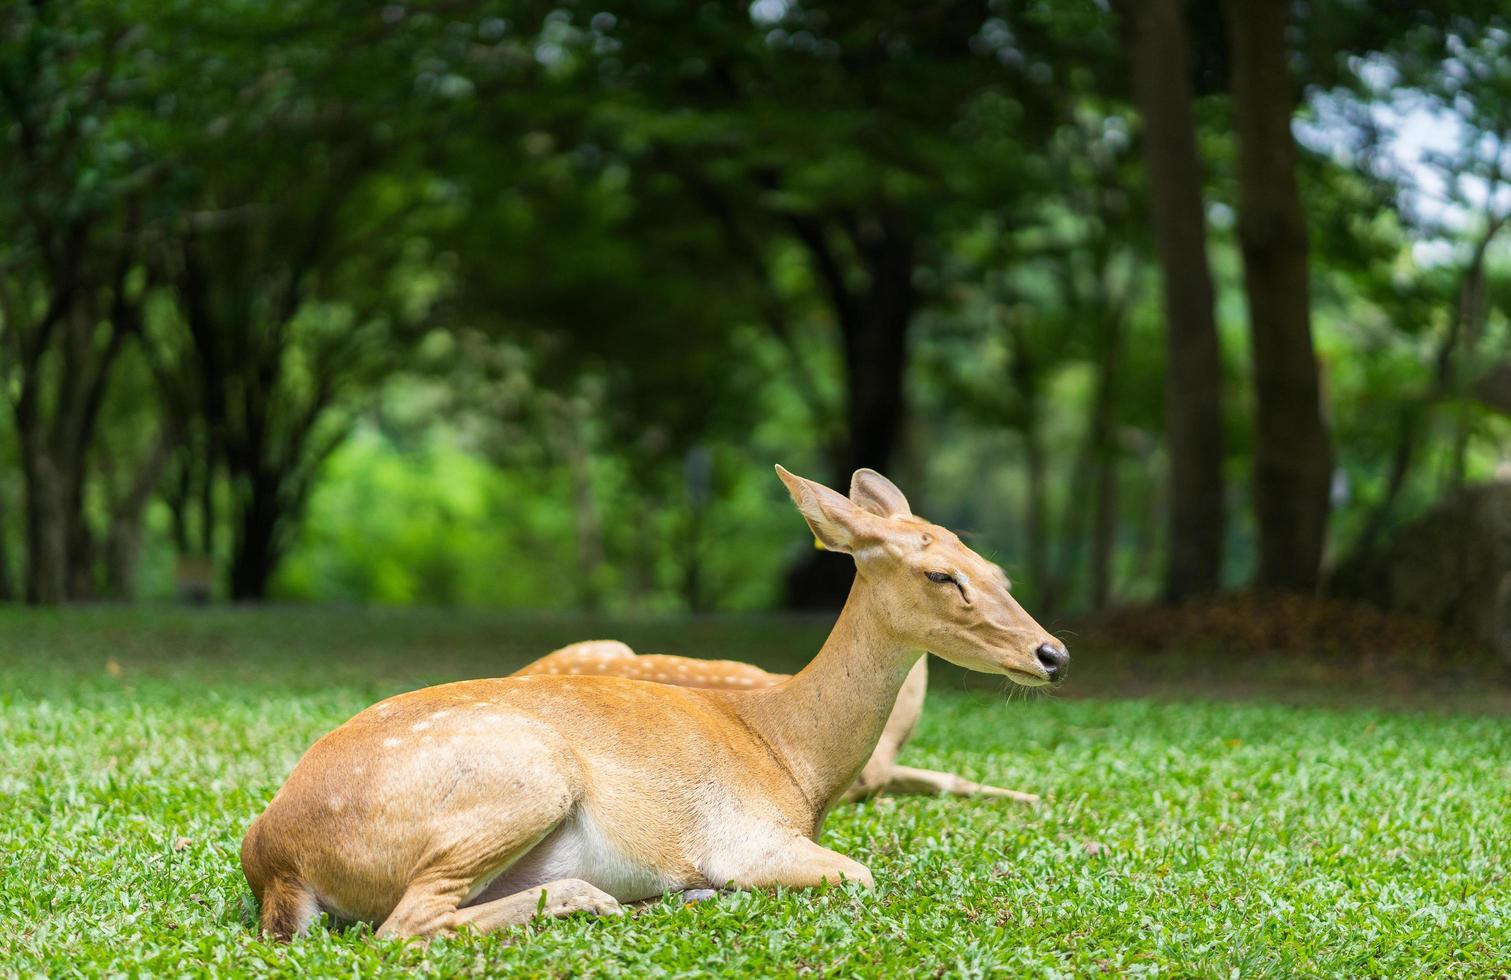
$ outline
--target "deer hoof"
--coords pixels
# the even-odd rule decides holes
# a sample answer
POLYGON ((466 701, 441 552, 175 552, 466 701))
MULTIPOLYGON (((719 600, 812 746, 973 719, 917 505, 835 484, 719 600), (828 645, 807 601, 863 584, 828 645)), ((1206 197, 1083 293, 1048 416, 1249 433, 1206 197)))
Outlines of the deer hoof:
POLYGON ((587 883, 583 882, 581 886, 559 892, 555 895, 547 894, 547 909, 552 916, 562 916, 578 913, 586 913, 596 916, 617 916, 623 914, 623 908, 615 898, 587 883))

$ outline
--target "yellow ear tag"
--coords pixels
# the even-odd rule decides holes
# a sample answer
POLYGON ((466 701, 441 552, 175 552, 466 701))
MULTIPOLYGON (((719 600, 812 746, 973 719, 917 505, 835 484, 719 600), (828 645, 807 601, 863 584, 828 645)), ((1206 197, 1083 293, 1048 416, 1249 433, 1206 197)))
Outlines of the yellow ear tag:
POLYGON ((827 550, 825 546, 821 540, 816 537, 814 539, 814 546, 816 550, 824 551, 827 550))

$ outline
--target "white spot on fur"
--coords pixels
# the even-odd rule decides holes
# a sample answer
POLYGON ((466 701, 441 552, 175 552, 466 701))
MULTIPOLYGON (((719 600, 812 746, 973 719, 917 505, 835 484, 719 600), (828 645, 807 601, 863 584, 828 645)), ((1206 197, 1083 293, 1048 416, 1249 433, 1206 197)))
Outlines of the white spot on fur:
POLYGON ((417 732, 424 731, 432 727, 431 723, 427 721, 422 721, 412 725, 412 730, 417 732))
POLYGON ((391 737, 384 739, 383 745, 388 748, 392 748, 400 745, 402 740, 396 737, 391 737))

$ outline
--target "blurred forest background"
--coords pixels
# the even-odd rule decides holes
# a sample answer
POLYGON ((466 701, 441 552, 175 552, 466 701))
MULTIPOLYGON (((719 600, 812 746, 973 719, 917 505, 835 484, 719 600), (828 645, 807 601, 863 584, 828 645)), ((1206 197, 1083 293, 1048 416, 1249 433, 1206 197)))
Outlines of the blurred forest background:
POLYGON ((1511 248, 1511 14, 1503 2, 1065 0, 543 4, 474 0, 376 4, 329 0, 9 0, 0 18, 0 599, 35 603, 174 598, 702 612, 827 605, 843 597, 849 563, 812 550, 770 469, 774 461, 842 488, 859 465, 887 472, 929 518, 961 529, 1008 568, 1022 601, 1043 618, 1252 589, 1361 597, 1452 624, 1511 651, 1511 248))

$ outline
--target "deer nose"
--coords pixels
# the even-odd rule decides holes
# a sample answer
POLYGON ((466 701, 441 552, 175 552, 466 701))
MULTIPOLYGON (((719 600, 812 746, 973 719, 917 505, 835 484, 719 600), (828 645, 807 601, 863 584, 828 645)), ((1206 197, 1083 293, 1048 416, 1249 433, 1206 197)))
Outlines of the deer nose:
POLYGON ((1038 660, 1050 681, 1058 681, 1062 679, 1068 667, 1069 657, 1068 653, 1062 646, 1052 643, 1043 643, 1034 651, 1038 660))

